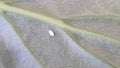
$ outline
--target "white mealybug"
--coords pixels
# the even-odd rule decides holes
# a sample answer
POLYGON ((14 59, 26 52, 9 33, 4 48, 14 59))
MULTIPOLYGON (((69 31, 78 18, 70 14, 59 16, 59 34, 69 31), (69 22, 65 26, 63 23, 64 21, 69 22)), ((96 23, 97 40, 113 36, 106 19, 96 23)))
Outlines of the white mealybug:
POLYGON ((49 34, 50 36, 54 36, 54 32, 51 30, 49 30, 49 34))

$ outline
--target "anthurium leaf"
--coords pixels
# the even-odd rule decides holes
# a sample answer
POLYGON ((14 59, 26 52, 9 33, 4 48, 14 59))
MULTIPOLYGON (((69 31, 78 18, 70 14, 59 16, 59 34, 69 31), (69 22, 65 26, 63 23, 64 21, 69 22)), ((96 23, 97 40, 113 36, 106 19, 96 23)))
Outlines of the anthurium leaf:
MULTIPOLYGON (((119 61, 120 63, 120 56, 119 52, 120 46, 120 39, 119 31, 120 33, 119 18, 119 14, 118 14, 114 12, 111 12, 107 11, 113 9, 115 3, 116 5, 118 5, 118 1, 113 2, 111 1, 107 1, 102 2, 100 0, 92 1, 87 1, 88 6, 85 6, 86 1, 78 0, 72 1, 63 0, 63 1, 56 0, 56 1, 47 0, 41 1, 43 0, 36 0, 34 1, 13 3, 13 6, 6 3, 0 2, 0 9, 1 13, 0 20, 1 18, 0 25, 0 46, 1 44, 3 49, 4 53, 0 54, 0 59, 1 67, 10 68, 119 68, 120 66, 119 61), (79 10, 75 7, 80 6, 81 3, 83 6, 78 8, 83 9, 78 12, 76 11, 79 10), (84 6, 88 10, 82 13, 84 6), (102 8, 100 8, 101 4, 107 4, 102 8), (95 12, 100 11, 100 13, 92 13, 92 15, 91 16, 91 12, 95 12), (105 9, 108 4, 111 8, 105 9), (51 35, 49 31, 50 31, 55 35, 51 35), (80 11, 80 15, 77 16, 77 15, 80 11), (41 8, 41 6, 44 7, 45 8, 41 8), (44 14, 44 11, 46 13, 48 14, 44 14), (114 3, 114 4, 111 4, 111 2, 114 3), (91 6, 91 9, 88 8, 91 6), (41 5, 41 3, 45 3, 43 4, 41 5), (99 4, 96 3, 100 2, 99 4), (62 4, 62 6, 59 5, 62 4), (6 56, 8 57, 3 57, 6 56)), ((116 10, 120 10, 117 7, 116 10)))

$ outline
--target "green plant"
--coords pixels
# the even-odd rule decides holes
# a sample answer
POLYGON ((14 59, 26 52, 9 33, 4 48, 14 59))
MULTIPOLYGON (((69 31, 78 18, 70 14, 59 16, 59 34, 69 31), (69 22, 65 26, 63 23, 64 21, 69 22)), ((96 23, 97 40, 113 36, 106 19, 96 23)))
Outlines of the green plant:
MULTIPOLYGON (((109 36, 104 35, 94 32, 87 30, 85 30, 71 26, 65 23, 68 20, 75 19, 79 19, 83 18, 81 19, 92 18, 90 19, 95 18, 102 18, 107 19, 120 18, 120 16, 119 15, 111 14, 106 15, 98 14, 90 14, 76 15, 62 18, 62 19, 53 18, 49 16, 46 16, 42 14, 37 13, 27 10, 16 7, 9 5, 6 3, 1 1, 0 4, 0 11, 1 13, 9 23, 11 23, 11 24, 15 30, 16 32, 24 43, 28 49, 37 61, 41 63, 40 64, 42 63, 38 56, 34 53, 34 52, 28 45, 24 39, 21 32, 19 30, 16 25, 12 23, 14 21, 12 21, 6 13, 6 12, 10 12, 22 15, 26 17, 33 18, 36 20, 46 22, 44 23, 49 24, 56 27, 61 29, 70 37, 71 37, 72 41, 76 43, 78 45, 84 49, 91 54, 92 54, 96 57, 101 59, 102 60, 107 64, 108 64, 112 67, 118 67, 120 66, 116 64, 116 65, 112 62, 111 62, 107 59, 102 57, 90 50, 90 49, 83 46, 80 46, 80 44, 74 39, 76 38, 72 38, 70 34, 69 34, 70 32, 77 33, 83 35, 87 35, 100 39, 108 41, 119 45, 114 45, 117 47, 119 47, 120 45, 120 40, 118 40, 109 36)), ((43 68, 45 67, 43 63, 43 68)))

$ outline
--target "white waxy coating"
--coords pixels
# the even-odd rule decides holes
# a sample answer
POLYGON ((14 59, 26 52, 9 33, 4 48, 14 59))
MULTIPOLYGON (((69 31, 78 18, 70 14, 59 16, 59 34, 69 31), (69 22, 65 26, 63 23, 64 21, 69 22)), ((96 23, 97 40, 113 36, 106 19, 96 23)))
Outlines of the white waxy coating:
POLYGON ((54 36, 54 32, 51 30, 49 30, 49 34, 50 36, 54 36))

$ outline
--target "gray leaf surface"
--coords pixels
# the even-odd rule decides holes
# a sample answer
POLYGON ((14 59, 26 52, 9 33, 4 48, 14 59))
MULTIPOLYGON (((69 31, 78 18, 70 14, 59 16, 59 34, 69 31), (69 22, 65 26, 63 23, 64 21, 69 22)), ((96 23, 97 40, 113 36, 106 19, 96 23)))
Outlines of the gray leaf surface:
MULTIPOLYGON (((20 0, 12 1, 14 0, 9 1, 5 0, 13 6, 31 11, 37 13, 41 13, 52 18, 63 20, 65 24, 69 25, 72 29, 72 27, 78 29, 76 31, 68 29, 63 29, 57 26, 50 24, 47 22, 40 20, 34 19, 34 18, 12 12, 6 11, 6 13, 0 15, 0 67, 3 68, 119 68, 120 66, 120 41, 119 43, 120 37, 120 17, 112 17, 108 18, 102 17, 89 17, 91 14, 95 15, 99 14, 100 15, 108 15, 106 14, 119 15, 120 13, 120 5, 119 7, 120 1, 118 0, 66 0, 20 0), (53 31, 55 35, 54 36, 50 36, 49 34, 49 30, 53 31), (79 30, 87 30, 88 34, 84 34, 87 33, 83 31, 83 33, 79 31, 79 30), (83 14, 88 15, 88 17, 79 17, 83 14), (105 39, 100 37, 101 35, 109 38, 105 39), (117 42, 111 39, 114 39, 118 41, 119 42, 117 42), (98 34, 100 35, 95 36, 93 35, 98 34), (90 34, 89 32, 93 33, 94 34, 90 34)), ((57 23, 58 25, 61 23, 57 23)))

